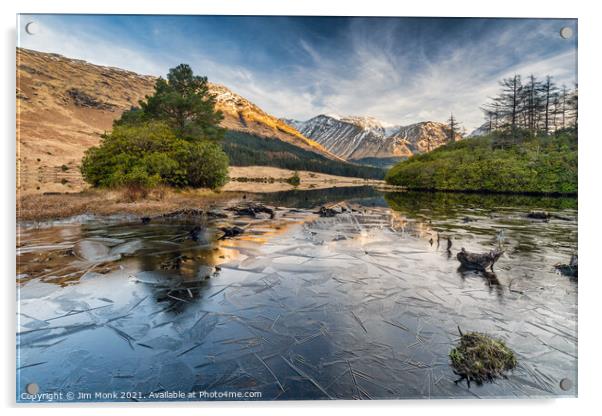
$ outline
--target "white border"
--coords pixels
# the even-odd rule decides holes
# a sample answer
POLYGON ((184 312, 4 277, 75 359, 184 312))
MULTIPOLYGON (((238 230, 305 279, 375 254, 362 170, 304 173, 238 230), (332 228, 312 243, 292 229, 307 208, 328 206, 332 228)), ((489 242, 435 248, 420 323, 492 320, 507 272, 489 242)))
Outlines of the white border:
POLYGON ((0 182, 2 189, 2 263, 4 267, 2 294, 4 322, 2 334, 2 374, 0 387, 3 407, 9 407, 8 413, 28 414, 37 411, 45 415, 88 414, 101 414, 107 405, 72 405, 36 407, 20 406, 15 410, 15 389, 15 287, 14 283, 15 215, 15 32, 16 13, 66 13, 165 14, 333 15, 398 16, 535 17, 575 17, 579 19, 580 148, 579 157, 579 249, 581 268, 579 303, 579 399, 474 401, 470 400, 404 401, 361 403, 344 401, 330 402, 227 403, 121 404, 109 405, 113 412, 142 412, 146 415, 164 415, 166 406, 179 413, 241 414, 327 414, 337 410, 350 415, 373 411, 395 414, 406 413, 435 414, 443 416, 485 413, 489 416, 520 412, 551 415, 583 414, 592 413, 596 407, 601 377, 599 308, 602 278, 596 269, 602 238, 600 230, 600 161, 602 157, 602 139, 600 75, 601 70, 600 49, 602 18, 593 1, 560 1, 552 0, 536 2, 509 0, 493 2, 463 0, 445 1, 398 1, 370 0, 366 1, 338 0, 224 0, 220 1, 158 0, 91 0, 79 2, 64 0, 43 1, 21 0, 17 2, 3 2, 1 15, 3 35, 1 70, 2 123, 4 134, 2 140, 2 173, 0 182))

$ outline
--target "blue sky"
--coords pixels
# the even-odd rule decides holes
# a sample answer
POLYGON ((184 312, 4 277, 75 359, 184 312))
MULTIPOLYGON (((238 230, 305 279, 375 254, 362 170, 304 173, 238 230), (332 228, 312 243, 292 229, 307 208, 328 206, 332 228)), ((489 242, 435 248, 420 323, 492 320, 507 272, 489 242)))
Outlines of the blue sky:
POLYGON ((571 19, 469 19, 303 17, 200 16, 24 15, 20 15, 19 46, 42 51, 53 52, 103 65, 120 67, 144 74, 162 75, 181 62, 189 63, 198 74, 207 75, 210 81, 223 84, 276 116, 305 120, 320 113, 373 116, 389 124, 406 124, 426 120, 445 121, 452 111, 469 131, 483 122, 479 106, 498 91, 498 80, 515 73, 541 76, 552 75, 557 83, 571 86, 576 82, 577 62, 577 22, 571 19), (559 36, 559 29, 570 26, 576 35, 566 41, 559 36), (36 35, 28 35, 23 28, 31 20, 37 25, 36 35))

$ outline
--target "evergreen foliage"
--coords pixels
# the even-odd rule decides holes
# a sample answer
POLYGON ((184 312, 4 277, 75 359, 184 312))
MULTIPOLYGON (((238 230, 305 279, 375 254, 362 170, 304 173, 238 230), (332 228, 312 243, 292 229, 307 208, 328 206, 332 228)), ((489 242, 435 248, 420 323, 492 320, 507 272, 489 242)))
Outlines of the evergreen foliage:
POLYGON ((140 107, 135 107, 125 112, 114 122, 113 131, 103 135, 100 145, 87 150, 82 161, 81 172, 86 181, 96 187, 110 187, 123 186, 139 188, 148 188, 163 184, 179 187, 201 187, 218 188, 226 183, 228 171, 228 158, 217 142, 223 137, 224 131, 219 125, 223 115, 214 108, 214 98, 209 93, 206 77, 195 76, 188 65, 182 64, 170 70, 166 80, 159 78, 156 83, 154 95, 146 97, 146 101, 140 101, 140 107))
POLYGON ((332 160, 316 153, 290 144, 277 139, 265 138, 241 132, 227 131, 221 145, 229 158, 232 165, 237 166, 252 166, 256 165, 277 167, 285 169, 310 171, 342 176, 372 179, 384 179, 385 170, 379 168, 332 160))
POLYGON ((531 136, 528 131, 520 135, 494 132, 486 136, 466 139, 440 147, 429 153, 414 156, 392 168, 386 175, 386 181, 390 184, 402 186, 412 189, 454 191, 563 194, 576 194, 578 186, 577 175, 577 132, 573 129, 557 131, 554 135, 531 136))

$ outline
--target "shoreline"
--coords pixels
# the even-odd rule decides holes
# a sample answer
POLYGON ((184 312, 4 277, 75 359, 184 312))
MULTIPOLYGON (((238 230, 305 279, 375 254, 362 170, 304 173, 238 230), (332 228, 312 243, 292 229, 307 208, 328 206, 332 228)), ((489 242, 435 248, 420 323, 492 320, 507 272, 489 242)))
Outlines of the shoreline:
POLYGON ((120 215, 150 216, 159 215, 181 209, 211 209, 218 205, 238 203, 243 200, 252 201, 259 195, 291 191, 306 192, 333 189, 343 189, 367 186, 384 193, 416 192, 425 194, 490 195, 518 196, 548 198, 566 198, 577 199, 577 194, 544 193, 442 190, 424 189, 410 189, 381 183, 353 184, 330 183, 321 188, 307 188, 288 186, 284 189, 257 189, 267 184, 259 182, 246 182, 252 189, 224 189, 216 191, 205 189, 178 189, 167 187, 159 187, 150 191, 146 197, 135 197, 126 189, 89 189, 79 192, 32 194, 17 196, 16 224, 61 220, 83 215, 104 217, 120 215))
POLYGON ((16 214, 16 223, 59 220, 82 215, 109 216, 114 215, 158 215, 175 210, 187 208, 207 209, 218 203, 223 203, 241 198, 242 193, 236 192, 218 192, 206 189, 186 190, 178 190, 165 187, 161 187, 150 191, 146 197, 132 200, 129 192, 125 189, 110 190, 106 189, 91 189, 76 193, 46 194, 36 194, 24 195, 17 199, 16 214))
POLYGON ((422 188, 417 188, 403 187, 386 184, 389 186, 401 188, 406 191, 426 193, 440 193, 463 194, 492 195, 525 196, 560 198, 578 198, 578 193, 546 192, 520 191, 505 191, 483 190, 466 190, 444 189, 422 188))

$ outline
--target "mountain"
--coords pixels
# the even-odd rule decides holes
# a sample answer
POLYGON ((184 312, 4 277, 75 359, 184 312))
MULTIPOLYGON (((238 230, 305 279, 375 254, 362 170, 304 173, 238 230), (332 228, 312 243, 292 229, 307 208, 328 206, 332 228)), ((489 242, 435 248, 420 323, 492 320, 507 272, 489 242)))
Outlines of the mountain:
POLYGON ((285 142, 336 160, 340 160, 340 158, 327 150, 320 144, 302 135, 296 128, 277 118, 267 113, 256 105, 243 97, 233 92, 223 85, 211 83, 210 86, 210 92, 215 95, 216 104, 216 108, 224 113, 224 119, 221 125, 229 130, 243 132, 259 136, 278 139, 285 142))
MULTIPOLYGON (((60 55, 17 48, 17 117, 18 131, 17 161, 20 181, 33 177, 68 172, 78 175, 76 168, 87 148, 98 144, 102 133, 112 128, 112 122, 128 109, 153 92, 156 77, 143 75, 117 68, 95 65, 82 60, 72 59, 60 55)), ((210 83, 210 91, 216 96, 216 107, 225 114, 221 125, 227 129, 279 140, 333 160, 341 160, 321 145, 303 135, 295 129, 224 86, 210 83)))
MULTIPOLYGON (((429 152, 449 142, 447 127, 444 123, 429 121, 425 121, 401 127, 396 131, 385 139, 385 144, 382 148, 387 152, 391 152, 397 156, 407 156, 429 152)), ((455 139, 458 140, 462 137, 458 134, 455 139)))
POLYGON ((365 117, 341 117, 329 115, 319 115, 301 124, 299 130, 304 135, 313 139, 335 154, 345 159, 351 159, 369 156, 374 156, 374 152, 381 146, 385 132, 383 127, 376 119, 365 117))
POLYGON ((373 117, 319 115, 304 122, 293 120, 288 122, 297 129, 305 136, 312 139, 321 144, 328 150, 344 159, 358 161, 377 158, 402 158, 430 151, 448 142, 445 124, 431 121, 420 122, 407 126, 386 125, 373 117))
POLYGON ((287 118, 281 118, 280 120, 284 123, 298 130, 302 127, 305 122, 299 120, 287 118))
POLYGON ((490 133, 490 129, 488 121, 474 130, 469 134, 465 137, 478 137, 486 135, 490 133))

